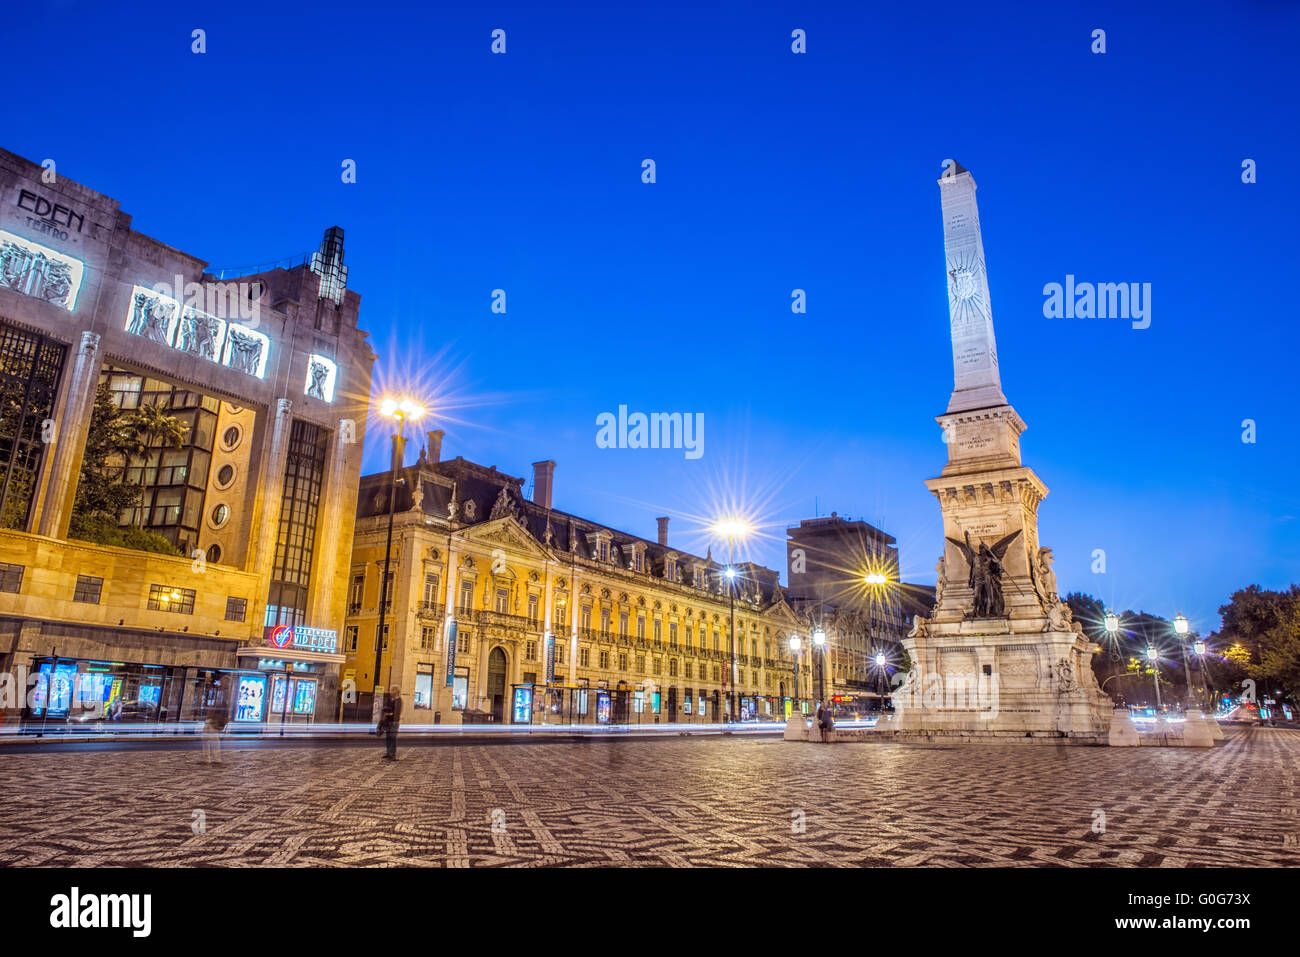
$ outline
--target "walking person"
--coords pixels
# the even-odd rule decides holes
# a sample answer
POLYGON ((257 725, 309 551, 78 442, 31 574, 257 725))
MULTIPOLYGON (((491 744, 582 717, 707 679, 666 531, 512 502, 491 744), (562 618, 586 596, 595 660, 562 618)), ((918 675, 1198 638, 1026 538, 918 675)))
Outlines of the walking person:
POLYGON ((228 722, 228 717, 224 703, 219 700, 207 709, 203 733, 203 750, 205 763, 214 764, 224 764, 221 757, 221 748, 220 737, 228 722))
POLYGON ((392 685, 389 690, 383 706, 377 732, 384 734, 386 741, 386 753, 383 759, 390 760, 397 760, 397 739, 402 709, 401 691, 397 685, 392 685))
POLYGON ((822 743, 829 743, 829 736, 830 732, 833 728, 833 718, 832 720, 830 709, 824 705, 820 705, 818 711, 817 716, 821 739, 822 743))

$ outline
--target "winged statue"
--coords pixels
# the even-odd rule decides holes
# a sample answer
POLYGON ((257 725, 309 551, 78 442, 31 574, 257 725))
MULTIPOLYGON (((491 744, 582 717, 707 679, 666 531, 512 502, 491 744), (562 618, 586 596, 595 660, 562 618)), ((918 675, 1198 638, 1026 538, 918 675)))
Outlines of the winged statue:
POLYGON ((945 537, 960 549, 968 565, 968 584, 974 593, 973 616, 981 619, 1005 616, 1005 604, 1002 592, 1002 578, 1007 572, 1002 562, 1011 543, 1022 533, 1018 529, 990 546, 982 542, 976 547, 971 542, 969 531, 964 532, 964 541, 945 537))

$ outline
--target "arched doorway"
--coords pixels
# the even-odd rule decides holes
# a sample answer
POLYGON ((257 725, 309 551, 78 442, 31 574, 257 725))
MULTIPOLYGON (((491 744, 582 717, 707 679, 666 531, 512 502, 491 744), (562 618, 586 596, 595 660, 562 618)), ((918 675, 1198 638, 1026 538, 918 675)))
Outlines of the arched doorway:
POLYGON ((507 663, 505 652, 499 646, 493 648, 489 656, 487 667, 487 686, 486 691, 493 722, 500 723, 504 721, 505 694, 507 663))

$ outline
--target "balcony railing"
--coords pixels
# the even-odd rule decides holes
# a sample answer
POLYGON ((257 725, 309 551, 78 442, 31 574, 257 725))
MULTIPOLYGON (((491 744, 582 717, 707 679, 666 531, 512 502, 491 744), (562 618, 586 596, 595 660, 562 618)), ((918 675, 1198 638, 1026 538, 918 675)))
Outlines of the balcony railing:
POLYGON ((424 618, 437 618, 442 617, 444 610, 444 605, 436 602, 427 602, 421 601, 417 607, 417 616, 424 618))
POLYGON ((540 624, 529 617, 489 610, 483 610, 478 612, 478 620, 480 624, 493 625, 527 631, 540 631, 540 624))
POLYGON ((350 602, 347 607, 347 615, 356 615, 360 613, 362 606, 360 602, 350 602))

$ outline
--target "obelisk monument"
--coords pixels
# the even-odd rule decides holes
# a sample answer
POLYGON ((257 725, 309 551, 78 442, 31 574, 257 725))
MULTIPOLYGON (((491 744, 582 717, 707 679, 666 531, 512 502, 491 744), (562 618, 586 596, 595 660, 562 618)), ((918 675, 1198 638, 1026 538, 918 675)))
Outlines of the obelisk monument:
POLYGON ((955 161, 939 179, 955 385, 945 413, 938 417, 949 458, 939 477, 926 481, 942 512, 944 543, 937 570, 936 603, 931 620, 918 617, 904 645, 912 665, 906 682, 894 695, 895 717, 879 729, 913 739, 1105 742, 1111 711, 1109 700, 1099 689, 1091 668, 1092 647, 1057 594, 1050 549, 1039 546, 1036 510, 1048 491, 1034 471, 1022 465, 1019 439, 1026 426, 1002 392, 974 178, 955 161))

